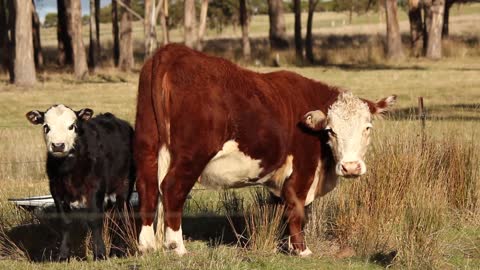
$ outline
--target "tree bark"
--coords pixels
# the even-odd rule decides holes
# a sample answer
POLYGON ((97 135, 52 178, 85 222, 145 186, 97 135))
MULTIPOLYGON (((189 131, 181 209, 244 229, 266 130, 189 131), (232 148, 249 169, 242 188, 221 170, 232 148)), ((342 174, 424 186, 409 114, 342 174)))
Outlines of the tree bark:
POLYGON ((119 35, 118 14, 118 7, 116 0, 112 1, 112 24, 113 44, 113 55, 114 63, 115 67, 118 67, 119 63, 119 57, 120 53, 119 44, 119 35))
POLYGON ((144 4, 145 6, 144 27, 144 31, 145 41, 144 39, 145 59, 152 55, 156 47, 157 41, 155 27, 156 22, 155 17, 155 0, 145 0, 144 4))
POLYGON ((197 40, 196 25, 195 0, 185 0, 184 3, 184 39, 185 45, 191 48, 195 48, 196 46, 197 40))
POLYGON ((421 9, 419 0, 409 0, 409 10, 408 12, 410 25, 411 43, 412 52, 415 57, 419 57, 421 55, 422 45, 421 45, 423 38, 423 26, 421 9))
POLYGON ((33 37, 34 55, 34 59, 35 65, 37 69, 42 69, 44 64, 43 52, 42 51, 40 36, 40 24, 41 24, 37 13, 34 1, 32 0, 32 31, 33 37))
POLYGON ((69 6, 68 4, 69 14, 69 34, 71 37, 73 53, 74 75, 77 80, 82 80, 87 76, 88 70, 86 55, 85 47, 83 42, 82 33, 82 26, 81 5, 81 1, 69 0, 69 6))
POLYGON ((299 0, 293 0, 295 17, 294 28, 295 43, 296 55, 297 59, 303 61, 303 46, 301 30, 301 1, 299 0))
POLYGON ((385 7, 386 13, 387 35, 387 59, 400 59, 404 58, 404 56, 399 26, 397 16, 397 0, 385 0, 386 9, 385 7))
POLYGON ((9 33, 8 41, 7 48, 8 46, 7 53, 8 53, 7 57, 7 61, 10 81, 12 83, 14 83, 15 76, 14 67, 14 60, 16 45, 15 47, 16 27, 16 16, 15 5, 14 1, 8 0, 6 0, 7 4, 8 13, 7 26, 9 33))
POLYGON ((248 13, 246 5, 246 0, 240 0, 240 10, 239 8, 240 14, 239 13, 240 21, 242 32, 242 40, 243 56, 245 61, 250 61, 251 57, 251 50, 249 36, 249 24, 248 13))
POLYGON ((0 0, 0 72, 7 70, 9 65, 8 61, 9 57, 8 48, 9 41, 8 34, 9 29, 8 24, 7 11, 6 13, 7 8, 5 4, 6 0, 0 0))
MULTIPOLYGON (((122 71, 130 71, 133 67, 134 63, 133 50, 132 27, 131 14, 126 8, 122 6, 121 11, 120 34, 120 47, 119 66, 122 71)), ((131 8, 131 0, 122 0, 126 7, 131 8)))
POLYGON ((33 8, 31 0, 15 0, 16 19, 15 22, 15 45, 14 68, 14 83, 19 86, 33 86, 36 82, 36 73, 33 53, 34 53, 33 45, 32 26, 32 12, 33 8))
POLYGON ((288 40, 286 34, 285 18, 284 17, 283 0, 268 0, 268 8, 270 27, 269 31, 269 35, 270 45, 272 49, 285 49, 289 47, 288 40))
POLYGON ((422 1, 423 5, 424 14, 423 31, 423 54, 426 55, 428 43, 428 36, 430 31, 431 25, 432 15, 431 10, 432 0, 424 0, 422 1))
POLYGON ((206 28, 207 17, 208 7, 209 0, 202 0, 201 6, 200 17, 200 22, 199 26, 198 33, 197 50, 200 50, 200 52, 203 48, 203 39, 205 34, 206 28))
POLYGON ((313 17, 316 6, 318 4, 318 0, 309 0, 308 12, 307 25, 307 30, 305 43, 306 57, 307 61, 310 63, 314 63, 313 44, 313 37, 312 33, 313 21, 313 17))
POLYGON ((169 33, 168 24, 167 25, 168 19, 168 0, 160 0, 164 3, 162 3, 159 16, 160 16, 160 25, 161 23, 163 37, 162 42, 163 45, 170 43, 169 33))
POLYGON ((90 22, 89 20, 90 27, 90 31, 89 60, 89 67, 93 70, 95 70, 99 64, 100 58, 100 53, 101 47, 100 49, 99 34, 99 11, 100 13, 99 6, 99 0, 90 0, 90 22))
POLYGON ((68 33, 69 23, 69 15, 67 12, 67 0, 57 0, 57 31, 58 49, 57 62, 60 66, 69 65, 73 64, 73 51, 71 42, 71 38, 68 33))
POLYGON ((433 0, 431 7, 431 25, 428 34, 428 42, 427 46, 426 57, 432 59, 440 59, 442 56, 442 34, 443 20, 445 4, 445 0, 433 0))
POLYGON ((446 0, 444 12, 443 26, 442 31, 442 39, 447 39, 449 35, 449 13, 450 9, 454 2, 454 0, 446 0))

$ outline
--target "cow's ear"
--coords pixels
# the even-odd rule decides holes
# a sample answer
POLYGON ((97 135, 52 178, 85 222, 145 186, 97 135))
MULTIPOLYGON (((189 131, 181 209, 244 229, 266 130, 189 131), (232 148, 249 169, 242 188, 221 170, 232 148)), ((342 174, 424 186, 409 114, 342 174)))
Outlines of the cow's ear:
POLYGON ((396 101, 396 95, 392 95, 385 98, 381 99, 376 102, 373 102, 368 100, 362 99, 365 103, 366 102, 372 115, 378 115, 383 113, 389 111, 396 101))
POLYGON ((29 112, 26 114, 26 117, 29 121, 30 122, 35 125, 42 124, 44 123, 44 112, 36 111, 38 110, 34 110, 29 112))
POLYGON ((312 130, 317 131, 318 131, 324 128, 325 124, 326 116, 322 111, 318 110, 314 110, 309 112, 304 115, 302 121, 303 125, 304 125, 312 130))
POLYGON ((85 108, 76 112, 77 116, 80 120, 87 121, 92 118, 93 114, 94 113, 92 109, 86 108, 85 108))

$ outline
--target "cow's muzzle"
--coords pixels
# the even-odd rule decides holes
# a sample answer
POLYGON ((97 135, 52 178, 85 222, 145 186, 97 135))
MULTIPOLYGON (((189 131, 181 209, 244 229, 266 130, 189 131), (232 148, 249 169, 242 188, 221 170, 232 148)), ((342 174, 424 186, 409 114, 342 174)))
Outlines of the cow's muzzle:
POLYGON ((361 161, 351 161, 349 162, 340 162, 337 166, 337 174, 341 176, 348 177, 356 177, 361 175, 365 173, 366 169, 365 171, 364 166, 361 161))

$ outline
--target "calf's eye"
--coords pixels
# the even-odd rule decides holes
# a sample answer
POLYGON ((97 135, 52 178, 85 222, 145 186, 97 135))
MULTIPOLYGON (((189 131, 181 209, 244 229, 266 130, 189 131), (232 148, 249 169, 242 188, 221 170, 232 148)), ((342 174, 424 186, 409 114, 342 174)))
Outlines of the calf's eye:
POLYGON ((71 130, 75 130, 76 128, 75 124, 73 124, 69 126, 68 129, 71 130))
POLYGON ((50 129, 48 125, 44 125, 43 127, 45 135, 46 134, 50 131, 50 129))

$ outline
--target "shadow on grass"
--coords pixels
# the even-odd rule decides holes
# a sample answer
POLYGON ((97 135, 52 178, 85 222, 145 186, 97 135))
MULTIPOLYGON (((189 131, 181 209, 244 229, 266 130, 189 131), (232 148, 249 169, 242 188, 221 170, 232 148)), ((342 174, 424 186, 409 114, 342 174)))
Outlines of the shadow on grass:
MULTIPOLYGON (((55 208, 46 208, 44 213, 37 214, 38 220, 37 224, 26 224, 15 227, 6 232, 7 237, 17 246, 24 251, 30 260, 34 262, 44 262, 55 261, 58 256, 61 237, 61 231, 60 222, 56 217, 55 208)), ((237 239, 226 216, 212 215, 201 215, 191 216, 185 215, 182 220, 182 228, 185 239, 205 241, 212 247, 219 244, 233 245, 238 243, 237 239)), ((86 238, 88 230, 85 224, 76 223, 71 234, 71 256, 81 260, 86 260, 87 257, 86 238)), ((245 226, 244 216, 231 216, 231 218, 238 233, 243 233, 245 226)), ((137 215, 135 223, 137 234, 140 232, 141 222, 137 215)))
MULTIPOLYGON (((335 67, 348 70, 421 70, 426 69, 415 65, 403 66, 384 64, 385 60, 384 51, 385 45, 385 36, 376 34, 314 34, 314 53, 317 60, 311 66, 335 67), (329 58, 333 55, 346 58, 339 64, 329 58), (367 54, 363 56, 362 50, 369 50, 367 54)), ((275 58, 277 53, 282 56, 281 66, 288 65, 305 66, 305 62, 300 62, 295 58, 294 37, 289 35, 288 40, 290 46, 286 50, 272 51, 270 45, 268 37, 251 37, 250 41, 252 50, 251 57, 255 61, 245 64, 251 64, 263 66, 275 66, 279 64, 275 58)), ((204 53, 218 56, 240 63, 244 62, 241 38, 217 38, 204 41, 204 53)), ((58 49, 52 46, 43 48, 45 63, 43 70, 61 73, 73 71, 71 66, 64 67, 58 65, 56 60, 58 49)), ((480 42, 480 37, 449 35, 449 41, 472 50, 475 54, 480 42)), ((112 42, 102 43, 100 67, 113 67, 113 57, 112 42)), ((134 56, 136 64, 145 62, 144 53, 144 46, 142 40, 134 40, 134 56)), ((402 42, 405 48, 409 48, 410 40, 409 35, 402 35, 402 42)), ((478 68, 454 68, 447 69, 462 71, 478 71, 478 68)), ((135 73, 140 70, 131 70, 135 73)))

